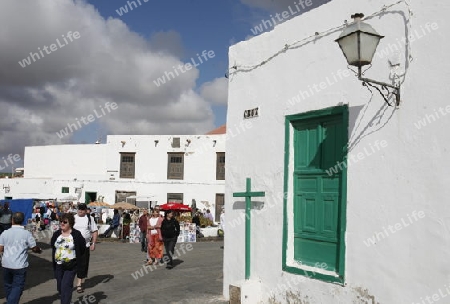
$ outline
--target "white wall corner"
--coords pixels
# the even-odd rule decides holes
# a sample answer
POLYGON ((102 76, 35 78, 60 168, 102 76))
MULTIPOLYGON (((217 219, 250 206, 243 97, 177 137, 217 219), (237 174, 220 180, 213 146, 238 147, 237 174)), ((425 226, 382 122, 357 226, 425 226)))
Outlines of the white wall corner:
POLYGON ((249 279, 251 280, 240 281, 233 284, 230 290, 234 290, 234 295, 230 295, 230 303, 233 304, 241 303, 244 304, 251 304, 260 303, 262 299, 261 300, 261 295, 262 285, 260 280, 255 280, 249 279), (240 295, 240 303, 235 297, 240 295))

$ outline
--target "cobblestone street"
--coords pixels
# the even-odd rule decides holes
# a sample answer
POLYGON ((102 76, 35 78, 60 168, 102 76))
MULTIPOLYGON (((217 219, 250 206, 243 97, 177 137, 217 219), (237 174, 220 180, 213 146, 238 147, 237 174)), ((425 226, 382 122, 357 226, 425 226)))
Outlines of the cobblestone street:
MULTIPOLYGON (((100 239, 100 242, 91 256, 89 276, 85 284, 85 292, 80 294, 74 291, 72 300, 74 304, 90 303, 228 303, 223 299, 222 289, 223 242, 211 242, 185 243, 177 244, 175 254, 180 256, 174 262, 175 267, 169 271, 163 266, 143 267, 146 254, 140 251, 140 244, 132 244, 100 239)), ((29 253, 30 266, 27 275, 25 290, 20 303, 39 304, 59 303, 56 287, 56 281, 53 277, 51 261, 51 249, 48 243, 37 243, 43 250, 42 254, 29 253)), ((2 277, 0 277, 1 286, 0 297, 3 304, 5 301, 2 277)))

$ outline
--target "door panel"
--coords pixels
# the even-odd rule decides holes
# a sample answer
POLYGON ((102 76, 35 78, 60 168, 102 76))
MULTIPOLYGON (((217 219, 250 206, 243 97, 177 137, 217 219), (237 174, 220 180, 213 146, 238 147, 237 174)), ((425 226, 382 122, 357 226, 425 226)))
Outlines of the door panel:
POLYGON ((216 201, 215 210, 215 218, 214 218, 216 222, 218 222, 220 218, 221 212, 224 205, 224 194, 218 194, 220 193, 216 194, 216 198, 215 203, 216 201))
POLYGON ((330 177, 325 171, 339 162, 343 162, 345 148, 342 117, 335 115, 294 124, 294 194, 294 237, 295 259, 307 265, 313 266, 317 263, 327 263, 328 270, 336 270, 339 253, 339 226, 339 205, 341 176, 340 172, 330 177))

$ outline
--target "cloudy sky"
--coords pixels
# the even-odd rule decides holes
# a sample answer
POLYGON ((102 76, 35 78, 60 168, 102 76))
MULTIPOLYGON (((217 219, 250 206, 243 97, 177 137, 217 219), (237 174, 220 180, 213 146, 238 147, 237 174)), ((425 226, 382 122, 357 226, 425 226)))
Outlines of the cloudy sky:
MULTIPOLYGON (((316 6, 318 1, 309 6, 286 0, 181 0, 175 1, 133 0, 2 0, 0 14, 0 163, 4 166, 4 159, 10 154, 19 154, 23 160, 24 146, 93 143, 99 139, 104 143, 107 134, 203 134, 226 122, 227 80, 224 76, 228 67, 228 46, 260 33, 255 29, 266 19, 291 7, 300 14, 316 6)), ((0 171, 11 172, 10 167, 0 171)), ((266 26, 261 31, 272 30, 266 26)), ((22 166, 21 161, 13 166, 22 166)))

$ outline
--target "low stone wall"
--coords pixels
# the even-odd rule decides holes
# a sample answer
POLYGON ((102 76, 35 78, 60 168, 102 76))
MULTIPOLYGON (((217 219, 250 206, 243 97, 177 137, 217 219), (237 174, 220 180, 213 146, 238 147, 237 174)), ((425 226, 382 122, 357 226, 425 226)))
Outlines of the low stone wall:
MULTIPOLYGON (((101 224, 97 224, 98 230, 99 235, 104 233, 109 227, 111 225, 101 224)), ((118 235, 115 234, 120 232, 119 228, 118 230, 117 228, 116 230, 112 232, 111 237, 112 238, 118 238, 118 235)))
POLYGON ((201 233, 205 236, 203 237, 217 237, 218 235, 218 227, 209 227, 205 228, 200 228, 201 233))

